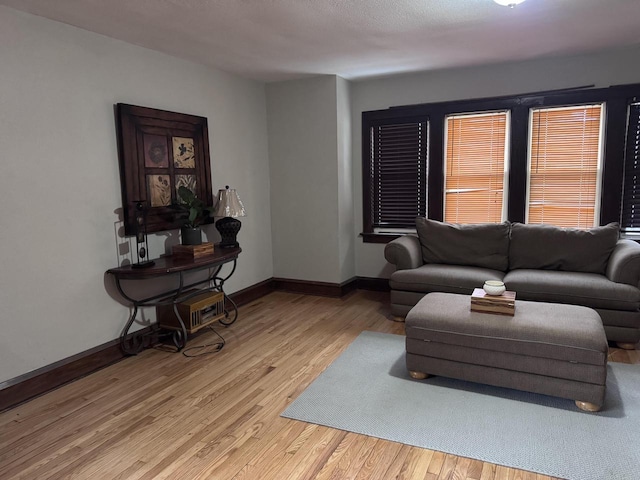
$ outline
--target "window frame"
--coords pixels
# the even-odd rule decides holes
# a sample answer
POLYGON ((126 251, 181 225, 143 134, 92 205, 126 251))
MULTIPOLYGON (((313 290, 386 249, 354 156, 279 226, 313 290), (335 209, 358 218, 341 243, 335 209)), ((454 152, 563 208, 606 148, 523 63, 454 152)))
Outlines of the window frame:
MULTIPOLYGON (((374 207, 371 196, 374 186, 371 181, 372 172, 371 167, 371 161, 373 144, 370 134, 372 129, 382 125, 388 125, 396 123, 416 123, 425 122, 427 130, 427 145, 430 145, 430 120, 428 116, 420 115, 408 115, 404 114, 396 115, 394 111, 385 110, 378 112, 374 112, 370 115, 363 115, 362 122, 362 142, 363 162, 362 166, 363 194, 363 236, 366 242, 377 243, 385 243, 405 233, 411 233, 412 229, 405 229, 400 227, 385 229, 390 231, 377 231, 373 221, 374 215, 374 207)), ((427 183, 429 178, 429 150, 426 154, 427 164, 427 183)), ((425 205, 425 210, 428 215, 428 205, 425 205)), ((430 188, 427 184, 427 193, 430 188)))
POLYGON ((526 211, 528 166, 529 113, 531 108, 537 108, 596 103, 605 103, 604 132, 600 187, 601 191, 600 212, 598 221, 600 225, 621 220, 621 211, 628 104, 640 97, 640 84, 634 84, 597 88, 590 86, 525 94, 392 107, 382 110, 362 112, 363 210, 363 231, 361 235, 364 242, 385 243, 399 236, 404 232, 382 234, 374 232, 367 220, 371 215, 372 204, 368 199, 366 173, 370 150, 368 133, 371 122, 380 119, 415 117, 427 118, 429 122, 429 131, 427 211, 430 219, 442 221, 444 213, 444 152, 446 148, 444 136, 446 116, 476 111, 510 110, 510 115, 508 155, 509 163, 507 198, 507 221, 524 223, 526 211))

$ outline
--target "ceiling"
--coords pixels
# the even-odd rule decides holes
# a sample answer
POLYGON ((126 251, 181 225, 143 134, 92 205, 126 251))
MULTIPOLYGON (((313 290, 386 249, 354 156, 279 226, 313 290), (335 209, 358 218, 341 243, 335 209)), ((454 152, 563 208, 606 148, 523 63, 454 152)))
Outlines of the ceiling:
POLYGON ((476 65, 557 55, 583 53, 640 44, 640 0, 529 0, 513 9, 497 5, 491 0, 0 0, 1 4, 128 42, 262 81, 275 81, 320 74, 334 74, 354 80, 397 73, 476 65))

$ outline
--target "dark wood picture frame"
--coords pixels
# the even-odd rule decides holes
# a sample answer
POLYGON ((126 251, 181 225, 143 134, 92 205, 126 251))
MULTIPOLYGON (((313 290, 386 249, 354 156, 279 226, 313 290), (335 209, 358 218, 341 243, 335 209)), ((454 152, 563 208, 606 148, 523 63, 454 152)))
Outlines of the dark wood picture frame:
POLYGON ((125 235, 135 235, 136 229, 134 208, 137 202, 142 201, 147 205, 146 229, 149 233, 179 228, 184 223, 184 213, 178 207, 177 186, 186 183, 207 206, 213 205, 207 118, 120 103, 116 105, 116 116, 123 209, 124 213, 125 235))

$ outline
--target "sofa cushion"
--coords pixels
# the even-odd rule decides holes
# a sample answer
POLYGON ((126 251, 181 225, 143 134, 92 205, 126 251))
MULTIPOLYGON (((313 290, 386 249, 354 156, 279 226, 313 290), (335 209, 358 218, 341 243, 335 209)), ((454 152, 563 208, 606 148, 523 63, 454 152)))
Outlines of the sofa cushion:
POLYGON ((471 294, 474 288, 481 288, 486 280, 502 280, 505 274, 500 271, 476 267, 451 265, 431 264, 426 264, 418 268, 407 270, 400 270, 393 273, 390 278, 390 287, 395 290, 409 291, 426 293, 435 291, 452 293, 471 294))
POLYGON ((498 224, 450 224, 419 217, 416 220, 416 227, 421 246, 424 263, 456 265, 466 265, 495 270, 506 271, 508 267, 509 241, 509 222, 498 224))
POLYGON ((539 224, 526 224, 514 223, 511 227, 511 237, 509 249, 509 269, 538 269, 605 274, 608 260, 616 245, 619 235, 619 224, 613 223, 588 230, 555 227, 551 225, 539 224))
POLYGON ((508 290, 517 291, 517 299, 581 305, 593 308, 632 311, 637 311, 640 306, 640 290, 630 285, 612 282, 603 275, 591 273, 550 271, 526 269, 508 271, 503 280, 508 290))

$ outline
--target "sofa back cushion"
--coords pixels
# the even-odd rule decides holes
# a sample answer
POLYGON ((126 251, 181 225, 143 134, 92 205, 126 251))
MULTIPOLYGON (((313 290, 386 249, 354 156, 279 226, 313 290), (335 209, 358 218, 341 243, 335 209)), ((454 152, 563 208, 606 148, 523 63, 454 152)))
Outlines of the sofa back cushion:
POLYGON ((619 237, 619 224, 613 223, 588 230, 569 228, 564 228, 543 224, 526 224, 514 223, 511 227, 511 238, 509 252, 509 269, 541 269, 605 274, 607 263, 619 237))
POLYGON ((419 217, 416 220, 416 227, 421 246, 423 261, 427 263, 458 265, 465 265, 504 271, 508 269, 509 237, 509 230, 510 226, 508 222, 497 224, 450 224, 419 217))

